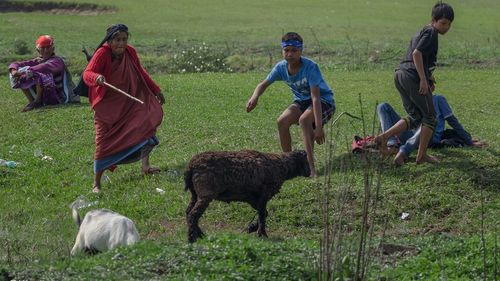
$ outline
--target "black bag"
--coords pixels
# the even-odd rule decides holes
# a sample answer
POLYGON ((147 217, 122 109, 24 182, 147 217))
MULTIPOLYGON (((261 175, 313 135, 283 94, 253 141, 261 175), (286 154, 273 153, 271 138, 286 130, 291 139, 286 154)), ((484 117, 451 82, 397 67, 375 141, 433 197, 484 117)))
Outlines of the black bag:
MULTIPOLYGON (((74 94, 79 96, 88 97, 88 87, 85 83, 83 79, 83 71, 77 86, 73 89, 74 94)), ((84 46, 81 51, 85 54, 87 62, 89 62, 90 61, 92 57, 88 52, 84 46)))
POLYGON ((83 72, 82 74, 79 81, 77 86, 73 89, 74 94, 80 96, 89 98, 88 97, 88 86, 84 83, 83 78, 83 72))

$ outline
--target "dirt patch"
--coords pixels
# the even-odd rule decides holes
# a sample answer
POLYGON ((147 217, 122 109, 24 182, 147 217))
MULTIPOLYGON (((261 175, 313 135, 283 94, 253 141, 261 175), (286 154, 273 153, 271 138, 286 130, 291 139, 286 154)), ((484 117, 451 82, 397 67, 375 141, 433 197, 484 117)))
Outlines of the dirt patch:
POLYGON ((33 1, 6 1, 0 0, 0 13, 27 12, 45 12, 53 14, 67 14, 90 15, 96 15, 106 13, 113 13, 117 11, 117 7, 85 3, 57 2, 33 1))

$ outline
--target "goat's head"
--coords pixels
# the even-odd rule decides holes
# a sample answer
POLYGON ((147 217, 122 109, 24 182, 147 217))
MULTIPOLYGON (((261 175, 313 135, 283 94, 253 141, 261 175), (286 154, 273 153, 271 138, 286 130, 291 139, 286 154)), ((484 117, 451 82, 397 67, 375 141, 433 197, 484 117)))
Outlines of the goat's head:
POLYGON ((294 171, 290 171, 295 175, 293 176, 300 176, 309 177, 311 172, 307 158, 307 154, 306 151, 302 150, 297 150, 290 152, 288 155, 292 161, 291 160, 293 167, 294 171))

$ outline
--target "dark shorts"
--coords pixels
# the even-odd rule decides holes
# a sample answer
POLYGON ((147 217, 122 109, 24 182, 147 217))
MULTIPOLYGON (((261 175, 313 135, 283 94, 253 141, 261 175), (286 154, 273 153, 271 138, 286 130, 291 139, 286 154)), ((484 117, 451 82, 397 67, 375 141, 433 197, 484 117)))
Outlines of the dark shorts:
MULTIPOLYGON (((323 125, 329 121, 335 112, 335 107, 327 103, 323 102, 321 102, 322 120, 322 125, 323 125)), ((303 114, 307 109, 312 108, 312 100, 307 100, 305 101, 294 101, 292 105, 290 106, 297 106, 303 114)), ((313 122, 313 127, 315 127, 314 123, 313 122)))
POLYGON ((399 92, 405 109, 408 115, 407 117, 402 118, 407 124, 407 128, 410 130, 414 129, 422 125, 424 125, 432 129, 434 129, 436 125, 436 115, 433 103, 432 93, 428 93, 427 95, 420 95, 419 90, 420 86, 418 77, 416 77, 410 72, 403 70, 397 70, 394 77, 395 85, 399 92))

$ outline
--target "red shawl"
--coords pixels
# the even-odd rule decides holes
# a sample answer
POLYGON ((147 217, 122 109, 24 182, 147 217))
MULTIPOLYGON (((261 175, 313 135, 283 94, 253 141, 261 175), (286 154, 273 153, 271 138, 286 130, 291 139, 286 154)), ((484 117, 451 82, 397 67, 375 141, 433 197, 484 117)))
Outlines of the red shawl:
MULTIPOLYGON (((95 159, 97 160, 117 153, 123 150, 131 147, 155 135, 156 129, 161 123, 163 116, 163 112, 162 107, 149 86, 152 81, 144 78, 145 71, 139 65, 135 63, 133 54, 126 51, 122 59, 113 61, 109 65, 109 74, 103 73, 107 82, 144 101, 143 105, 111 89, 106 89, 103 87, 90 87, 89 97, 94 109, 94 121, 96 133, 96 144, 95 159)), ((88 66, 85 75, 90 76, 88 72, 88 66)))
MULTIPOLYGON (((104 86, 100 86, 96 84, 96 79, 99 75, 103 75, 107 81, 112 72, 111 63, 112 65, 112 52, 110 46, 106 43, 95 52, 91 60, 84 71, 83 76, 84 81, 89 87, 89 100, 93 108, 98 103, 99 103, 106 94, 108 88, 104 86)), ((131 56, 133 64, 137 67, 139 71, 138 75, 141 75, 145 81, 148 88, 155 94, 159 93, 161 91, 159 87, 151 78, 141 65, 135 49, 131 45, 127 45, 127 48, 125 52, 131 56)))

